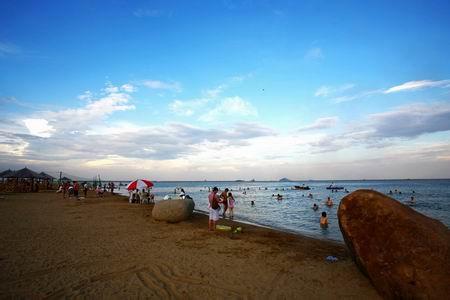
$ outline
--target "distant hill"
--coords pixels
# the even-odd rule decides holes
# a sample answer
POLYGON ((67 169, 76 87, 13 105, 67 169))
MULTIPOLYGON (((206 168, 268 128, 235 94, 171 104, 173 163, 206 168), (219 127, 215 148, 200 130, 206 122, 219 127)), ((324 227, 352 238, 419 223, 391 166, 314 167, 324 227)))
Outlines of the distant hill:
POLYGON ((283 178, 278 181, 280 182, 291 182, 291 180, 287 178, 283 178))

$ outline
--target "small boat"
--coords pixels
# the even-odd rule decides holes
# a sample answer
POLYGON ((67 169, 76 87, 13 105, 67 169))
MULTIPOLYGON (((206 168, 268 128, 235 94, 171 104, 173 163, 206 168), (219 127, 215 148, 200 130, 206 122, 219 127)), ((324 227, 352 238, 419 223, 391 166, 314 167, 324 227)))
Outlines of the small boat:
POLYGON ((342 186, 331 185, 327 187, 326 188, 326 189, 333 190, 341 190, 345 188, 342 186))
POLYGON ((297 186, 292 187, 292 189, 297 190, 310 190, 310 187, 308 186, 301 186, 295 185, 297 186))

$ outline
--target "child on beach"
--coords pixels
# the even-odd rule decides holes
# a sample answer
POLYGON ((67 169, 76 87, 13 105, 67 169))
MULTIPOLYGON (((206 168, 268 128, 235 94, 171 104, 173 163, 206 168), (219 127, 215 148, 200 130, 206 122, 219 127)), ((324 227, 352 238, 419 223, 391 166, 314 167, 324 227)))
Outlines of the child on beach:
POLYGON ((228 193, 228 199, 227 197, 228 202, 229 214, 230 218, 233 218, 234 216, 234 212, 233 212, 235 205, 235 200, 231 192, 228 193))
POLYGON ((325 229, 326 228, 328 227, 328 218, 326 212, 322 212, 322 214, 320 220, 320 224, 321 228, 325 229))
POLYGON ((214 231, 216 227, 216 223, 219 218, 220 212, 219 199, 217 195, 218 191, 218 187, 214 187, 212 191, 209 195, 208 197, 209 203, 209 211, 210 209, 209 216, 209 229, 210 231, 214 231))
POLYGON ((223 218, 225 218, 226 212, 228 208, 228 204, 227 197, 229 190, 228 188, 225 188, 223 192, 222 192, 220 196, 220 200, 219 202, 223 204, 223 218))

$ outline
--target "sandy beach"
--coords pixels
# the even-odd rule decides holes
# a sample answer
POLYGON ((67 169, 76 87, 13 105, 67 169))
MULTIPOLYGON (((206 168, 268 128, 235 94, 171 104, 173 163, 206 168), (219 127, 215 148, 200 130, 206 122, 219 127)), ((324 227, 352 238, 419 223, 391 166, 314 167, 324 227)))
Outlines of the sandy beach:
MULTIPOLYGON (((380 299, 377 293, 369 281, 356 267, 343 244, 319 240, 249 225, 242 223, 243 233, 235 235, 225 232, 209 232, 207 228, 207 216, 195 213, 191 220, 175 224, 168 224, 151 220, 152 205, 129 204, 122 196, 108 196, 98 199, 91 193, 87 199, 79 201, 63 199, 61 195, 52 192, 3 194, 0 203, 0 297, 51 298, 74 297, 135 298, 199 298, 300 299, 322 299, 349 298, 380 299), (324 259, 329 255, 335 255, 340 260, 332 264, 324 259)), ((232 222, 220 220, 219 225, 232 222)))

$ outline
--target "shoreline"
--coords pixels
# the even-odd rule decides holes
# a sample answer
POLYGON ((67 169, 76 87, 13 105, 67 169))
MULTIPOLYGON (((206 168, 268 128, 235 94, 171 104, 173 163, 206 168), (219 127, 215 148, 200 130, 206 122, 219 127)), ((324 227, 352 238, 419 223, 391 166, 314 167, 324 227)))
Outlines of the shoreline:
MULTIPOLYGON (((247 226, 252 226, 259 227, 265 229, 271 230, 282 233, 291 234, 300 238, 308 238, 320 241, 335 243, 341 245, 346 246, 344 241, 327 238, 322 238, 315 236, 311 234, 295 232, 295 231, 284 228, 266 225, 260 223, 249 221, 238 219, 234 219, 232 220, 228 218, 226 219, 220 217, 218 221, 218 225, 223 224, 219 222, 228 220, 228 221, 247 226)), ((209 217, 209 212, 201 210, 194 209, 194 213, 195 213, 209 217)))
POLYGON ((208 232, 208 216, 196 212, 188 221, 172 224, 154 221, 151 217, 152 205, 129 204, 124 196, 119 195, 97 198, 90 192, 88 198, 80 201, 63 199, 60 194, 41 192, 24 194, 1 194, 5 198, 0 200, 0 237, 3 242, 0 246, 0 268, 5 271, 0 274, 0 297, 50 298, 73 297, 103 297, 196 298, 361 298, 376 299, 380 298, 368 279, 358 270, 344 245, 337 242, 322 240, 230 220, 221 220, 220 224, 234 224, 243 226, 243 232, 239 234, 218 231, 208 232), (339 260, 333 264, 324 259, 329 255, 336 256, 339 260))

